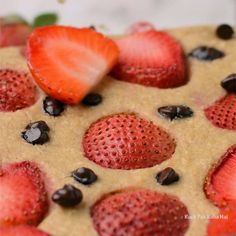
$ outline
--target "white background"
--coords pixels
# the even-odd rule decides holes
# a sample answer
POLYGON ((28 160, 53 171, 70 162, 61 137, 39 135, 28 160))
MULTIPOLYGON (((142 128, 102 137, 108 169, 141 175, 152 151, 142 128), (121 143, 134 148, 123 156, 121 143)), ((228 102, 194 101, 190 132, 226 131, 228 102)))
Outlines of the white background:
POLYGON ((199 24, 222 23, 224 22, 232 24, 236 24, 236 0, 66 0, 65 4, 60 4, 55 0, 0 0, 0 15, 3 15, 16 12, 21 14, 30 20, 35 15, 41 12, 50 11, 55 11, 59 13, 61 17, 60 23, 62 24, 79 26, 96 25, 105 25, 110 31, 116 33, 121 32, 128 27, 127 26, 133 22, 141 20, 147 20, 152 22, 159 28, 199 24))

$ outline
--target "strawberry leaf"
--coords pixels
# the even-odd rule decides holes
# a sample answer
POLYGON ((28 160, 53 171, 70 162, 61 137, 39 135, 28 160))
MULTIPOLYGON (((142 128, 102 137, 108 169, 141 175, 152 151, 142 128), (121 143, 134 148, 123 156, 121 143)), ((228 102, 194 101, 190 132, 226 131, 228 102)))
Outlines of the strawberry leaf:
POLYGON ((58 20, 58 15, 54 13, 43 13, 45 14, 41 14, 35 17, 32 26, 33 24, 33 28, 39 27, 43 26, 52 25, 56 24, 58 20))

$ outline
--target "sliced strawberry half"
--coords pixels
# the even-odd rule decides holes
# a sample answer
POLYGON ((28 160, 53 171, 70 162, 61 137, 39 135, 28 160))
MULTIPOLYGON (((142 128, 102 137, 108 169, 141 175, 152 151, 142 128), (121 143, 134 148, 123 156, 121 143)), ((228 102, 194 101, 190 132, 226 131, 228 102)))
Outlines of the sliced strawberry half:
POLYGON ((219 128, 232 130, 236 130, 236 94, 227 94, 222 98, 217 101, 212 105, 206 108, 204 111, 207 118, 213 125, 219 128))
POLYGON ((38 93, 35 85, 31 76, 26 72, 9 69, 0 69, 0 111, 14 111, 28 107, 32 105, 37 101, 38 97, 38 93))
POLYGON ((175 140, 165 131, 151 122, 142 118, 141 118, 134 114, 128 114, 122 113, 105 117, 93 123, 89 128, 85 134, 83 141, 84 152, 86 157, 96 163, 104 167, 115 169, 133 169, 150 167, 158 164, 170 158, 174 152, 176 147, 175 140))
POLYGON ((97 202, 94 205, 91 210, 91 214, 94 226, 100 236, 125 236, 129 235, 142 236, 155 236, 153 235, 168 236, 172 235, 179 236, 183 236, 189 226, 189 220, 187 219, 188 211, 185 205, 181 201, 174 197, 169 195, 163 194, 145 189, 131 189, 109 194, 105 196, 97 202))
POLYGON ((35 227, 27 225, 17 225, 19 226, 2 227, 0 229, 0 235, 3 236, 50 236, 50 235, 40 230, 35 227))
POLYGON ((220 160, 216 165, 212 167, 206 178, 204 187, 205 193, 208 199, 212 201, 213 203, 219 207, 224 207, 229 204, 229 203, 235 201, 236 203, 236 145, 230 147, 220 160))
POLYGON ((206 178, 204 188, 205 193, 208 199, 213 203, 220 208, 219 215, 211 219, 210 220, 208 226, 208 236, 220 236, 231 235, 232 233, 236 233, 236 171, 236 145, 234 145, 227 150, 227 151, 221 158, 217 164, 212 167, 206 178))
POLYGON ((180 44, 171 36, 168 33, 159 31, 153 30, 134 34, 121 39, 117 40, 117 44, 119 48, 120 52, 119 60, 112 73, 115 78, 120 80, 143 85, 161 88, 171 88, 180 86, 186 84, 188 79, 186 62, 183 50, 180 44))
POLYGON ((9 24, 5 24, 3 19, 1 22, 0 20, 0 47, 15 46, 25 45, 28 37, 30 34, 32 30, 30 26, 27 24, 23 23, 9 24))
POLYGON ((220 210, 219 215, 212 219, 210 219, 207 230, 207 235, 210 236, 232 236, 236 235, 236 203, 235 201, 234 206, 232 205, 228 207, 224 208, 220 210))
POLYGON ((118 49, 116 45, 112 40, 105 37, 101 34, 91 29, 86 28, 80 29, 71 27, 59 26, 48 26, 34 30, 34 31, 29 38, 27 48, 28 63, 35 80, 42 89, 51 96, 66 103, 75 104, 81 101, 81 100, 112 68, 117 61, 118 55, 118 49))
POLYGON ((128 28, 127 33, 128 34, 133 34, 137 33, 144 32, 152 30, 155 30, 155 26, 149 22, 143 21, 139 21, 141 22, 137 22, 133 24, 128 28))
POLYGON ((47 213, 49 206, 47 192, 45 186, 43 175, 39 168, 34 163, 25 161, 26 162, 15 163, 4 166, 0 168, 0 223, 0 227, 5 226, 10 226, 23 224, 38 225, 43 219, 47 213))

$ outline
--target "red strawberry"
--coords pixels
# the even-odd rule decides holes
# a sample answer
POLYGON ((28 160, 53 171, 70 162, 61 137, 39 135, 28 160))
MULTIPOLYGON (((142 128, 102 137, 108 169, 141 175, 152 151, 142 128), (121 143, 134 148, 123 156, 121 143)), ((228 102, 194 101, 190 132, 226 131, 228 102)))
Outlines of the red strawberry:
POLYGON ((14 111, 33 105, 36 101, 38 97, 36 86, 34 85, 32 77, 26 72, 13 70, 11 69, 0 69, 0 111, 14 111))
POLYGON ((220 207, 220 212, 217 218, 210 219, 208 227, 208 236, 224 236, 236 232, 236 184, 235 186, 236 178, 236 144, 227 150, 227 151, 216 165, 212 167, 205 181, 204 190, 206 195, 209 200, 213 202, 216 206, 220 207))
POLYGON ((104 167, 115 169, 133 169, 150 167, 160 163, 170 158, 174 152, 176 145, 174 139, 172 139, 168 133, 151 122, 141 118, 133 114, 126 114, 122 113, 105 117, 93 123, 87 131, 84 137, 83 142, 84 151, 87 158, 104 167))
POLYGON ((222 98, 214 103, 214 104, 204 110, 206 116, 210 122, 214 125, 219 128, 232 130, 236 130, 236 94, 228 94, 222 98))
POLYGON ((30 35, 31 31, 31 27, 28 25, 24 23, 9 24, 5 24, 3 20, 1 23, 0 21, 0 47, 15 46, 23 45, 26 44, 27 37, 30 35))
POLYGON ((20 225, 18 226, 4 227, 0 228, 0 235, 3 236, 50 236, 50 235, 42 231, 37 229, 36 227, 25 225, 20 225))
POLYGON ((236 145, 235 145, 228 149, 228 150, 223 156, 219 162, 214 166, 213 167, 208 174, 207 179, 206 177, 204 188, 206 196, 216 205, 220 207, 224 207, 224 206, 228 205, 229 202, 234 201, 236 202, 236 149, 236 145))
POLYGON ((236 232, 236 211, 235 204, 234 202, 234 207, 232 206, 234 208, 229 207, 221 209, 219 214, 216 218, 210 219, 207 230, 208 236, 234 236, 236 232))
POLYGON ((117 44, 120 50, 120 54, 119 61, 113 72, 114 77, 121 80, 153 87, 164 88, 171 88, 183 85, 187 82, 187 69, 183 50, 180 44, 175 39, 165 32, 152 30, 150 31, 133 34, 121 39, 117 40, 117 44))
POLYGON ((168 236, 172 235, 177 236, 182 236, 188 228, 189 222, 186 216, 188 215, 188 211, 186 207, 181 201, 174 197, 145 189, 129 189, 131 190, 122 191, 110 194, 102 198, 102 199, 95 203, 91 210, 91 214, 94 226, 100 236, 125 236, 129 235, 142 236, 168 236))
POLYGON ((48 94, 57 99, 67 103, 74 104, 80 102, 85 95, 108 73, 117 61, 118 55, 118 49, 115 43, 110 39, 106 38, 101 34, 91 29, 80 29, 71 27, 59 26, 49 26, 36 29, 29 38, 28 43, 28 63, 34 77, 39 86, 48 94))
POLYGON ((137 33, 144 32, 152 30, 155 30, 155 26, 149 22, 141 21, 142 22, 137 22, 133 24, 128 28, 127 33, 128 34, 133 34, 137 33))
POLYGON ((16 163, 10 164, 1 168, 0 173, 0 227, 5 226, 9 226, 23 224, 38 225, 44 218, 48 211, 49 205, 48 200, 47 193, 43 179, 43 175, 38 167, 33 163, 25 161, 26 162, 16 163))

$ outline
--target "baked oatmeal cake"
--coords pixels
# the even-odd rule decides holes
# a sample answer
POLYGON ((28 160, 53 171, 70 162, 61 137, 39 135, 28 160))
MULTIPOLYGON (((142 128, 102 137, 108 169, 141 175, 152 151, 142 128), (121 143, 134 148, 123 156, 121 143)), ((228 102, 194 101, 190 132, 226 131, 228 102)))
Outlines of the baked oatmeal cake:
POLYGON ((0 148, 1 154, 0 183, 0 235, 108 236, 205 236, 223 236, 236 234, 236 145, 236 60, 236 40, 233 28, 228 25, 212 26, 200 26, 161 31, 146 23, 132 26, 128 34, 110 39, 92 29, 87 28, 81 29, 63 26, 49 26, 35 29, 29 36, 26 51, 18 43, 5 40, 0 51, 0 148))

